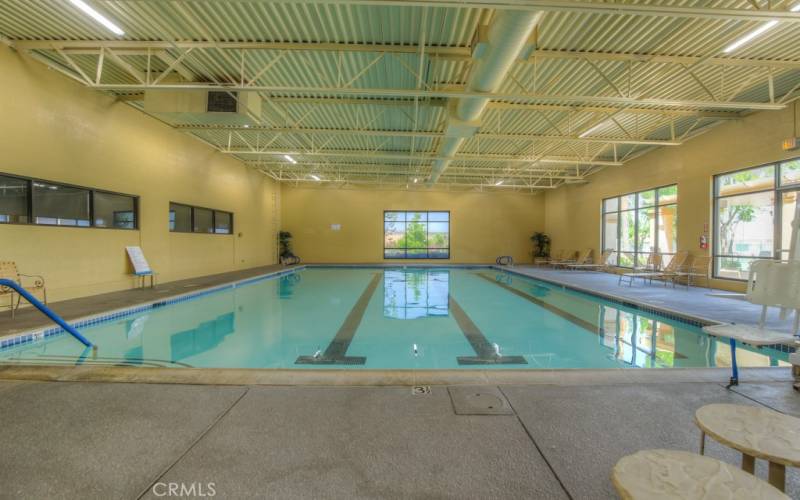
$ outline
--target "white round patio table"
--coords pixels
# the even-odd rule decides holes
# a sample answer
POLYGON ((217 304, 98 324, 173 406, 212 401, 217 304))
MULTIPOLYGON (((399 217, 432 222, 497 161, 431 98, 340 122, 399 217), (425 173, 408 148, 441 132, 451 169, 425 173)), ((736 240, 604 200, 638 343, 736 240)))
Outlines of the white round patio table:
POLYGON ((683 500, 780 499, 789 499, 786 495, 766 482, 730 464, 708 457, 688 452, 675 450, 644 450, 620 459, 612 470, 612 481, 622 500, 666 500, 679 499, 683 500))
POLYGON ((800 466, 800 419, 769 409, 755 406, 726 404, 709 404, 698 409, 695 414, 695 422, 701 431, 700 453, 704 454, 705 436, 707 435, 722 444, 742 453, 742 469, 754 474, 755 459, 760 458, 769 461, 769 483, 785 492, 785 466, 800 466))

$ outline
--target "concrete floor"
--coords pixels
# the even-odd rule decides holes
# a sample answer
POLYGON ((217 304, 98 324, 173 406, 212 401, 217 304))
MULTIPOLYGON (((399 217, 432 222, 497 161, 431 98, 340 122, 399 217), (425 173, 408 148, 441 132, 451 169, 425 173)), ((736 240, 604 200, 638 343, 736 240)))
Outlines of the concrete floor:
MULTIPOLYGON (((619 276, 614 274, 586 271, 556 270, 550 268, 529 266, 514 266, 513 271, 533 277, 597 294, 644 304, 699 319, 707 319, 712 321, 748 324, 757 324, 762 308, 737 298, 713 296, 709 294, 730 294, 731 292, 716 290, 711 291, 707 288, 678 286, 673 289, 671 285, 665 287, 663 283, 655 281, 651 285, 638 278, 631 286, 618 284, 619 276)), ((777 309, 770 308, 766 325, 773 330, 790 332, 792 324, 791 320, 780 320, 777 309)))
MULTIPOLYGON (((499 385, 514 412, 509 415, 456 415, 446 386, 434 386, 430 395, 412 395, 409 387, 317 387, 217 386, 35 382, 0 382, 0 498, 83 498, 114 499, 159 498, 161 483, 213 484, 218 498, 562 498, 591 499, 616 498, 608 476, 618 458, 641 449, 660 447, 697 451, 699 434, 691 419, 695 410, 705 403, 720 402, 769 406, 800 417, 800 398, 787 383, 744 384, 730 392, 717 383, 675 383, 611 385, 499 385)), ((706 453, 738 465, 738 454, 709 440, 706 453)), ((789 470, 789 495, 800 498, 800 472, 789 470)), ((759 463, 758 475, 766 477, 764 464, 759 463)))

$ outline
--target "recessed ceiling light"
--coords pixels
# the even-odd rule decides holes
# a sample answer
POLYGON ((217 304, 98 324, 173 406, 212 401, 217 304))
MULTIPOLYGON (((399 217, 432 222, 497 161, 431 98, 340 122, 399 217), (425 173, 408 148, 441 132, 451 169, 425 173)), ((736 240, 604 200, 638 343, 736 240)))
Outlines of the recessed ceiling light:
POLYGON ((320 181, 321 179, 320 177, 314 174, 311 174, 310 177, 316 181, 320 181))
POLYGON ((418 181, 418 178, 414 178, 413 181, 415 183, 419 182, 418 181))
POLYGON ((82 0, 70 0, 70 2, 96 21, 118 36, 122 36, 125 34, 123 30, 82 0))
POLYGON ((297 162, 296 160, 289 155, 288 154, 284 154, 283 156, 285 159, 293 164, 296 164, 297 162))

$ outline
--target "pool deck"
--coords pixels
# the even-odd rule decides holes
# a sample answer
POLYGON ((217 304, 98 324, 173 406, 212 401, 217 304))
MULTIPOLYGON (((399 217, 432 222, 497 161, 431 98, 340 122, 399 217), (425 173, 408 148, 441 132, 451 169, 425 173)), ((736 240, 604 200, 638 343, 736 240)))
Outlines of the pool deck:
MULTIPOLYGON (((292 266, 271 265, 175 281, 157 285, 153 288, 137 288, 49 303, 51 309, 68 321, 108 311, 130 307, 216 286, 279 271, 290 269, 292 266)), ((25 307, 18 310, 15 318, 11 319, 11 312, 7 309, 0 310, 0 337, 51 325, 50 320, 32 307, 25 307)))
MULTIPOLYGON (((619 276, 615 274, 587 271, 555 270, 551 268, 528 266, 514 266, 510 271, 594 294, 646 305, 656 309, 670 311, 676 314, 714 322, 752 324, 757 324, 762 308, 739 298, 715 296, 714 294, 733 294, 722 290, 711 290, 707 288, 678 286, 674 288, 655 281, 651 285, 638 278, 632 286, 618 285, 619 276)), ((790 333, 792 324, 791 319, 781 320, 777 308, 770 308, 767 318, 767 328, 790 333)))
MULTIPOLYGON (((53 498, 118 499, 159 498, 170 483, 183 483, 186 488, 213 483, 217 498, 474 498, 595 499, 616 498, 609 475, 618 458, 642 449, 663 448, 698 451, 699 435, 692 416, 701 405, 712 403, 758 404, 800 417, 800 398, 786 382, 744 383, 731 391, 714 382, 675 382, 664 372, 661 383, 623 384, 596 383, 531 385, 509 384, 461 388, 497 394, 508 401, 508 412, 502 415, 456 415, 448 386, 433 386, 429 395, 413 395, 409 387, 324 387, 219 386, 0 381, 0 449, 0 498, 53 498)), ((738 465, 737 453, 708 439, 706 454, 738 465)), ((788 495, 800 498, 800 474, 797 469, 787 469, 788 495)), ((766 479, 765 463, 758 460, 757 475, 766 479)))

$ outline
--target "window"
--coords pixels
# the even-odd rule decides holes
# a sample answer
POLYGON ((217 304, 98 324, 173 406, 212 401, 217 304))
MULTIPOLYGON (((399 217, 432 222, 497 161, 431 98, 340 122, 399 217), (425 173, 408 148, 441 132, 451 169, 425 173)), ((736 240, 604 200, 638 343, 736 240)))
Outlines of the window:
POLYGON ((109 227, 125 229, 135 229, 135 200, 131 197, 112 193, 96 192, 94 198, 94 219, 96 227, 109 227))
POLYGON ((197 233, 211 233, 213 230, 213 211, 208 209, 200 208, 194 208, 193 211, 194 216, 193 219, 193 231, 197 233))
POLYGON ((178 203, 170 202, 169 213, 169 230, 172 232, 179 232, 215 234, 232 234, 233 228, 233 213, 200 207, 195 207, 178 203))
POLYGON ((714 277, 726 279, 747 280, 751 263, 758 259, 788 259, 791 240, 791 223, 794 218, 797 196, 800 191, 800 158, 714 176, 714 277))
POLYGON ((173 203, 170 203, 170 209, 169 230, 175 232, 192 232, 192 209, 190 206, 173 203))
POLYGON ((230 234, 232 226, 232 214, 225 212, 216 211, 214 218, 214 232, 218 234, 230 234))
POLYGON ((34 223, 39 224, 90 227, 90 191, 86 189, 34 181, 33 186, 33 209, 34 223))
POLYGON ((27 180, 6 176, 0 175, 0 223, 28 223, 28 204, 29 188, 27 180))
POLYGON ((450 214, 446 211, 415 211, 411 212, 399 211, 384 211, 384 259, 449 259, 449 224, 450 214))
POLYGON ((651 254, 658 253, 668 258, 676 252, 677 244, 677 210, 678 192, 677 185, 672 185, 605 199, 602 206, 602 249, 616 251, 611 262, 621 267, 645 266, 651 254))
POLYGON ((0 223, 29 224, 126 229, 137 229, 137 197, 35 179, 0 174, 0 223))

